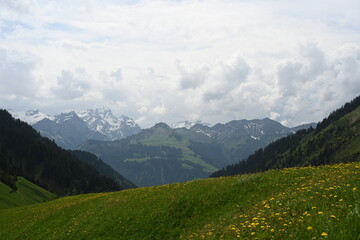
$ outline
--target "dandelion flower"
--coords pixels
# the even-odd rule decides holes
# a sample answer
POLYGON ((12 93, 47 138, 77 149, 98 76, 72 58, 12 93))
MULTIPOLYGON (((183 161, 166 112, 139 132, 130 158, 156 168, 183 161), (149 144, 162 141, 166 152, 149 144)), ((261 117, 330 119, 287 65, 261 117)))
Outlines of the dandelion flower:
POLYGON ((307 230, 312 230, 314 228, 310 226, 309 227, 308 225, 307 230))
POLYGON ((323 236, 327 236, 329 235, 325 232, 324 232, 320 235, 323 236))

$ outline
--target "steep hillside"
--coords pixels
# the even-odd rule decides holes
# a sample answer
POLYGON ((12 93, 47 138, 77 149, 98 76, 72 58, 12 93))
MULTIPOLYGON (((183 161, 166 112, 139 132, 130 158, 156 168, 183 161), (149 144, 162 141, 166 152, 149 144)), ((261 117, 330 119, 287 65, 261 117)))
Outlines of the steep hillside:
POLYGON ((137 186, 131 182, 105 163, 95 155, 91 153, 83 151, 77 150, 70 151, 70 153, 76 157, 78 159, 92 166, 102 175, 112 179, 119 184, 119 185, 124 187, 125 189, 134 188, 137 186))
POLYGON ((98 171, 91 166, 79 160, 63 149, 59 147, 52 141, 43 137, 36 131, 26 123, 16 120, 5 110, 0 110, 0 165, 1 181, 14 188, 14 178, 11 176, 21 176, 51 192, 61 195, 70 195, 82 193, 118 190, 124 189, 112 180, 99 174, 98 171))
POLYGON ((9 209, 0 210, 0 239, 38 239, 122 239, 126 240, 183 239, 207 239, 211 240, 254 239, 312 239, 355 240, 360 239, 360 223, 359 219, 360 193, 360 163, 351 163, 325 166, 287 169, 254 174, 214 179, 207 179, 155 187, 132 189, 119 192, 81 195, 63 198, 41 204, 9 209))
POLYGON ((256 152, 243 161, 229 166, 219 171, 212 174, 213 177, 234 175, 236 174, 263 171, 270 169, 299 166, 316 166, 324 164, 328 164, 341 162, 360 161, 360 97, 358 97, 346 104, 341 108, 335 111, 322 121, 318 125, 316 129, 311 128, 307 130, 302 130, 293 135, 281 139, 256 152))
POLYGON ((57 196, 34 184, 22 177, 18 177, 18 179, 16 182, 16 191, 15 191, 7 185, 1 182, 0 183, 0 210, 3 209, 31 204, 40 203, 57 198, 57 196))

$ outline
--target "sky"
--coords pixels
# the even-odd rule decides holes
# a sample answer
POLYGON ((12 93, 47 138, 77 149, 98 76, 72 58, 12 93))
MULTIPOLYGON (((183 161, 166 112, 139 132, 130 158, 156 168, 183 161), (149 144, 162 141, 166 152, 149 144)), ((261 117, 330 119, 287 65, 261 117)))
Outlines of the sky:
POLYGON ((33 109, 52 114, 73 110, 81 110, 96 107, 111 108, 114 114, 130 116, 142 127, 149 127, 160 121, 170 124, 182 120, 202 120, 211 124, 222 123, 237 119, 258 119, 269 117, 287 126, 319 121, 337 108, 360 94, 360 0, 190 0, 64 0, 60 1, 42 0, 0 0, 0 108, 22 111, 33 109))

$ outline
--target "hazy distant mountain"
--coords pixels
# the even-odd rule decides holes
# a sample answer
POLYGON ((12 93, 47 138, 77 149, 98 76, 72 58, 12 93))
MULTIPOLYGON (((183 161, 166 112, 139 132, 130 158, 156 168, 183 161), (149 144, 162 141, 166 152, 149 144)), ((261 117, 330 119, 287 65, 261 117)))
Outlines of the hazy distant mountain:
POLYGON ((117 117, 113 115, 110 109, 98 109, 94 108, 88 110, 76 112, 73 111, 61 113, 54 116, 42 113, 37 110, 32 110, 25 112, 10 112, 14 117, 22 120, 30 124, 44 136, 54 140, 58 145, 68 149, 74 149, 81 143, 89 139, 102 140, 111 140, 120 139, 140 132, 141 129, 131 118, 124 116, 117 117))
MULTIPOLYGON (((266 141, 269 139, 273 139, 274 136, 278 137, 284 135, 291 133, 294 129, 286 127, 279 123, 275 121, 268 118, 263 119, 245 120, 234 120, 224 124, 219 123, 212 127, 197 124, 191 127, 190 130, 201 133, 210 137, 220 142, 228 141, 228 140, 241 138, 245 137, 254 139, 255 140, 261 140, 266 141)), ((300 126, 295 129, 298 129, 307 128, 311 126, 316 126, 316 124, 310 124, 308 125, 300 126)))
POLYGON ((316 127, 316 123, 306 124, 293 128, 289 128, 276 121, 266 118, 262 119, 246 120, 234 120, 224 124, 217 124, 211 128, 203 125, 197 124, 190 128, 190 130, 205 135, 209 137, 217 142, 221 143, 226 150, 226 155, 230 160, 231 162, 243 159, 247 157, 258 149, 267 145, 271 142, 295 132, 296 131, 302 129, 306 129, 310 127, 316 127))
POLYGON ((201 125, 210 127, 210 124, 208 123, 206 123, 200 120, 194 121, 196 122, 193 122, 186 120, 184 121, 180 121, 176 123, 170 125, 172 129, 181 128, 185 128, 189 129, 193 126, 197 124, 200 124, 201 125))

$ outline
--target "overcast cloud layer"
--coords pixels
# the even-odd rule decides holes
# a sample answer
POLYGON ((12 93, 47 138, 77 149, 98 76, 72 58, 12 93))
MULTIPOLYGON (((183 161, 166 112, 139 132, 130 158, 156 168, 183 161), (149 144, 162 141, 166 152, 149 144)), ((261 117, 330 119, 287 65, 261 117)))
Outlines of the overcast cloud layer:
POLYGON ((143 127, 149 127, 159 121, 171 123, 181 120, 203 120, 210 123, 225 122, 235 119, 248 119, 269 117, 291 126, 307 122, 319 121, 333 110, 360 94, 360 2, 356 0, 300 0, 252 1, 242 0, 166 0, 121 1, 109 0, 100 1, 90 0, 77 1, 67 0, 58 1, 40 0, 0 0, 0 107, 21 111, 36 108, 47 113, 85 109, 93 107, 109 107, 117 114, 127 115, 133 118, 143 127))

